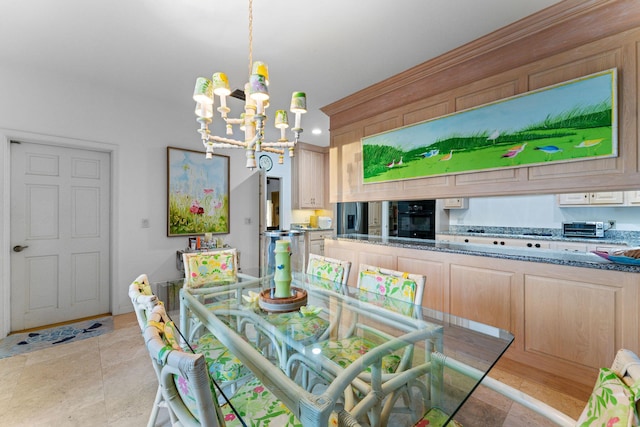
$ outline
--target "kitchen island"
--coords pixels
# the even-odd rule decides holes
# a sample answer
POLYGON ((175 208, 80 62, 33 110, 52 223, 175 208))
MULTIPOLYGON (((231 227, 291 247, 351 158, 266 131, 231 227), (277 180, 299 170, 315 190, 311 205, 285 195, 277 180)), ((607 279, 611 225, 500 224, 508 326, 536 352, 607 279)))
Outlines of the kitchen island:
POLYGON ((556 376, 558 380, 576 384, 577 393, 589 393, 596 379, 598 368, 610 365, 617 350, 625 347, 635 352, 640 352, 640 309, 640 267, 614 264, 594 254, 426 240, 360 235, 341 235, 325 239, 325 254, 330 257, 351 261, 353 266, 348 284, 356 286, 359 263, 426 275, 426 285, 422 304, 427 307, 511 331, 516 339, 506 355, 509 359, 556 376))

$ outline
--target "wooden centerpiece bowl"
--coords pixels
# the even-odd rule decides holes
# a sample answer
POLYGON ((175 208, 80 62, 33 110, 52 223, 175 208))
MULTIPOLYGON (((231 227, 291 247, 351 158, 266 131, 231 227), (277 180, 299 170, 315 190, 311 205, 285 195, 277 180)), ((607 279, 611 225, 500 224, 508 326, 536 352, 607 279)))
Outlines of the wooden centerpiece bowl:
POLYGON ((271 289, 266 289, 261 292, 259 298, 259 304, 260 308, 267 312, 280 313, 291 312, 299 310, 303 306, 307 304, 307 291, 296 287, 291 287, 292 295, 288 297, 281 298, 271 297, 271 289))

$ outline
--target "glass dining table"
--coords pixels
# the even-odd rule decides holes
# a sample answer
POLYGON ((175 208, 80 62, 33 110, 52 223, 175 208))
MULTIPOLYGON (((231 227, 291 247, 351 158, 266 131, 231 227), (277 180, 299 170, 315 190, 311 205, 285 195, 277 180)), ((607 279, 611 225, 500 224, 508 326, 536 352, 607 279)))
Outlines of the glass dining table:
POLYGON ((291 298, 284 302, 273 298, 273 280, 269 277, 195 289, 183 287, 180 292, 180 328, 186 340, 195 340, 202 331, 210 332, 236 356, 300 421, 303 426, 327 426, 331 417, 338 418, 340 425, 356 425, 355 421, 372 426, 413 426, 422 419, 429 420, 429 425, 446 425, 513 341, 513 335, 507 331, 388 297, 303 274, 293 273, 291 298))

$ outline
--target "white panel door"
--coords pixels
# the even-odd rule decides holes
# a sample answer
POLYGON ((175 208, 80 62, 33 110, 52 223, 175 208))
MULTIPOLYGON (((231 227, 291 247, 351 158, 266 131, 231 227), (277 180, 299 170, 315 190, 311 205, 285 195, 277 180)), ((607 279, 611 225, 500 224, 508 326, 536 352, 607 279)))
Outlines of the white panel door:
POLYGON ((11 331, 19 330, 82 318, 109 312, 110 170, 110 154, 102 152, 21 142, 11 144, 11 331))

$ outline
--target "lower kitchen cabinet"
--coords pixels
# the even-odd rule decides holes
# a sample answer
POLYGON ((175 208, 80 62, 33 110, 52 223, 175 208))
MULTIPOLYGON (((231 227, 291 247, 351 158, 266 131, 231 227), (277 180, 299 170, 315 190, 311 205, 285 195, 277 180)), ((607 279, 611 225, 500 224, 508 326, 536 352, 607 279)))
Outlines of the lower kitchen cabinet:
POLYGON ((324 255, 325 250, 324 247, 324 238, 333 235, 333 230, 323 230, 317 231, 313 231, 306 231, 306 240, 307 252, 319 255, 324 255))
POLYGON ((640 274, 636 273, 494 258, 472 255, 413 249, 331 239, 325 241, 326 256, 352 261, 349 285, 356 286, 359 262, 427 276, 422 306, 511 331, 516 339, 504 357, 555 375, 563 382, 574 384, 577 393, 588 393, 596 379, 598 368, 610 365, 618 348, 626 348, 640 353, 640 285, 640 274))

